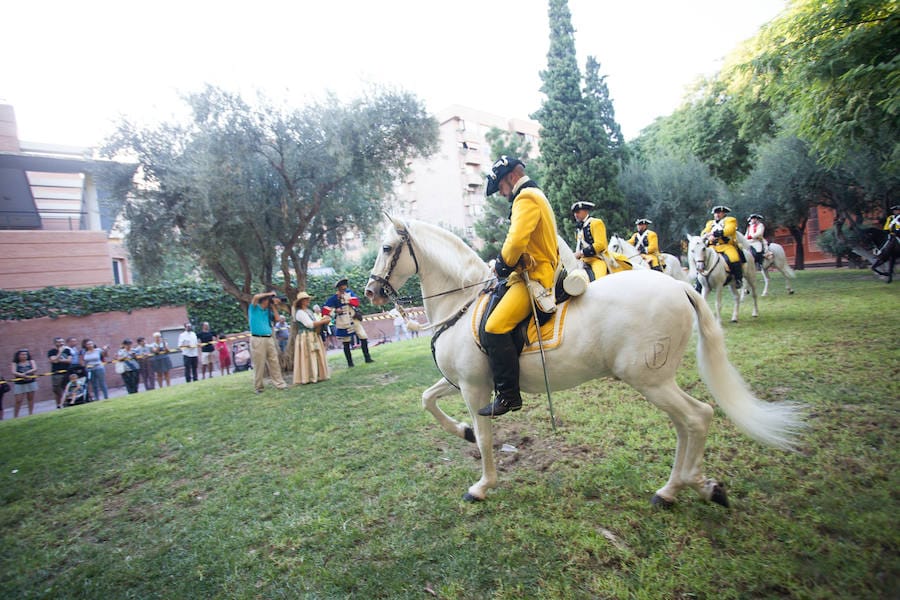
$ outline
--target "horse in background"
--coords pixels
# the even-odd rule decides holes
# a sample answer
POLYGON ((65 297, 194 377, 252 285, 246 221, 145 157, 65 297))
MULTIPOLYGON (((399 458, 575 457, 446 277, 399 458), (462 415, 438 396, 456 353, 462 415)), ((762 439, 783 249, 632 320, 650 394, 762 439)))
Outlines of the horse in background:
MULTIPOLYGON (((710 292, 715 292, 715 312, 717 319, 721 320, 721 311, 722 293, 726 283, 731 287, 734 302, 734 306, 731 321, 737 323, 743 291, 738 288, 734 280, 726 269, 726 260, 711 247, 706 244, 700 236, 688 235, 688 253, 691 278, 696 278, 700 284, 703 298, 707 298, 710 292)), ((746 261, 743 268, 744 282, 750 291, 753 302, 752 317, 758 317, 758 303, 756 289, 756 271, 755 262, 750 252, 741 247, 738 252, 742 252, 746 261)))
MULTIPOLYGON (((782 274, 785 280, 786 290, 788 294, 793 294, 794 291, 790 284, 790 279, 796 278, 796 274, 793 269, 789 266, 784 249, 781 245, 773 242, 768 244, 768 248, 765 254, 760 272, 764 281, 764 288, 760 296, 767 296, 770 279, 767 273, 769 269, 774 268, 782 274)), ((749 294, 749 288, 744 287, 749 294)))
POLYGON ((864 231, 864 236, 875 249, 874 255, 875 259, 870 268, 877 274, 887 278, 886 282, 891 284, 893 277, 895 267, 900 257, 900 241, 899 243, 897 237, 882 229, 870 228, 864 231), (877 269, 886 263, 889 268, 885 271, 877 269))
MULTIPOLYGON (((547 386, 556 390, 568 389, 597 378, 613 377, 626 382, 671 418, 677 438, 674 462, 668 482, 653 495, 652 504, 670 506, 680 491, 690 487, 704 500, 729 506, 723 485, 702 473, 702 460, 713 408, 682 391, 675 377, 697 321, 697 368, 716 402, 742 432, 767 445, 790 449, 802 424, 801 408, 789 403, 771 403, 758 400, 728 360, 723 332, 707 303, 690 286, 647 270, 629 270, 591 282, 583 294, 561 304, 555 314, 561 343, 545 350, 532 340, 520 355, 520 385, 523 392, 543 395, 547 386)), ((445 431, 477 444, 481 457, 482 476, 464 495, 465 501, 485 500, 488 490, 497 486, 491 419, 476 412, 491 401, 493 380, 487 358, 478 345, 474 317, 485 284, 497 277, 467 244, 450 232, 425 222, 391 220, 364 292, 375 306, 401 302, 397 291, 413 275, 419 276, 424 306, 433 333, 431 354, 442 377, 422 394, 423 407, 435 417, 445 431), (437 399, 455 394, 461 392, 475 427, 456 421, 437 407, 437 399)))
MULTIPOLYGON (((615 233, 610 237, 608 246, 611 251, 625 255, 635 268, 650 269, 651 267, 635 247, 615 233)), ((662 272, 670 276, 679 281, 690 283, 690 279, 683 269, 679 258, 671 254, 665 253, 660 253, 660 264, 662 272)))

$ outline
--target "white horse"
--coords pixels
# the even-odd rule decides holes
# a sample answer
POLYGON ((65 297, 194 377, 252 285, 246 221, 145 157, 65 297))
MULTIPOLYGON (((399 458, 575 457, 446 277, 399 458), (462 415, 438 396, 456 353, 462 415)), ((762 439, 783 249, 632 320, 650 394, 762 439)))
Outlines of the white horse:
POLYGON ((778 270, 783 276, 785 280, 786 288, 788 294, 795 293, 790 284, 790 279, 796 278, 796 274, 787 261, 784 249, 780 244, 774 243, 769 243, 767 251, 763 261, 761 272, 764 282, 764 287, 761 296, 767 296, 770 278, 766 272, 771 268, 778 270))
MULTIPOLYGON (((610 237, 608 246, 611 251, 625 255, 634 267, 650 269, 651 267, 634 246, 624 239, 615 234, 610 237)), ((662 272, 680 281, 689 283, 690 279, 683 269, 679 258, 669 253, 660 253, 660 265, 663 270, 662 272)))
MULTIPOLYGON (((546 351, 546 375, 553 390, 567 389, 596 378, 615 377, 628 383, 671 417, 677 436, 674 463, 668 482, 653 495, 652 503, 667 506, 674 502, 679 491, 688 486, 704 500, 729 505, 723 485, 702 474, 701 465, 713 409, 680 389, 674 380, 696 319, 699 329, 697 355, 700 374, 720 407, 744 433, 764 444, 789 449, 803 420, 798 407, 789 403, 766 403, 756 398, 728 360, 722 331, 702 297, 688 285, 652 271, 632 269, 592 282, 583 295, 569 300, 561 330, 562 343, 546 351)), ((482 476, 463 496, 468 501, 484 500, 488 490, 497 486, 490 418, 477 415, 477 411, 490 402, 493 389, 492 376, 487 359, 474 340, 470 309, 493 274, 485 263, 460 238, 436 226, 416 221, 406 223, 392 220, 364 293, 376 306, 398 300, 397 291, 414 273, 419 275, 425 310, 434 332, 432 342, 434 360, 443 377, 423 393, 423 405, 447 431, 477 444, 482 458, 482 476), (473 428, 448 416, 436 404, 437 399, 456 393, 458 387, 474 422, 473 428)), ((520 383, 523 391, 535 394, 545 393, 545 378, 540 355, 531 345, 521 357, 520 383)))
MULTIPOLYGON (((721 320, 721 311, 722 293, 728 276, 725 259, 711 247, 707 246, 701 237, 688 235, 688 252, 691 278, 695 277, 701 283, 703 299, 706 299, 711 291, 715 291, 715 313, 717 319, 721 320)), ((744 283, 749 289, 753 302, 752 317, 758 317, 758 303, 756 291, 756 271, 754 259, 748 250, 738 250, 744 253, 746 260, 743 267, 744 283)), ((737 287, 733 279, 729 283, 734 300, 734 305, 731 322, 737 322, 743 291, 737 287)))

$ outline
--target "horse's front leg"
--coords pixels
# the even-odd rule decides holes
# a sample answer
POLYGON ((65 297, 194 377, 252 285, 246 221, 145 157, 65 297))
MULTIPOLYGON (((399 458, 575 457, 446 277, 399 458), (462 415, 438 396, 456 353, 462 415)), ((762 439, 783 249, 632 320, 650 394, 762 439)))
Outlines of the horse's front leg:
MULTIPOLYGON (((732 293, 734 302, 732 315, 731 322, 734 323, 738 321, 738 317, 739 313, 741 298, 743 293, 742 289, 739 289, 733 280, 730 286, 732 293)), ((721 291, 720 294, 721 297, 721 291)))
POLYGON ((493 454, 491 418, 478 415, 477 411, 488 404, 491 398, 492 387, 489 382, 487 385, 468 386, 464 385, 461 390, 474 424, 476 442, 481 456, 482 470, 482 476, 479 481, 469 488, 463 499, 470 502, 484 500, 488 489, 496 487, 497 483, 497 475, 493 454))
MULTIPOLYGON (((767 273, 767 269, 764 264, 761 269, 761 273, 764 281, 764 288, 761 294, 763 297, 767 296, 769 284, 769 277, 767 273)), ((748 288, 748 293, 750 291, 748 288)))
POLYGON ((422 403, 423 407, 426 411, 430 412, 444 430, 450 433, 473 443, 476 441, 473 428, 466 423, 460 422, 447 415, 436 403, 438 399, 458 393, 458 389, 454 386, 446 379, 442 377, 439 381, 424 391, 422 395, 422 403))

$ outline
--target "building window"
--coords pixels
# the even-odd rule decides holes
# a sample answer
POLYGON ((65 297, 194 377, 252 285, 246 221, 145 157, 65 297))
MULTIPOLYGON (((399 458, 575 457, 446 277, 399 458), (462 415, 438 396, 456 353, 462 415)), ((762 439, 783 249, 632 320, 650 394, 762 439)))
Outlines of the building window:
POLYGON ((114 280, 114 285, 120 285, 124 283, 124 272, 122 263, 122 259, 112 259, 112 268, 114 280))

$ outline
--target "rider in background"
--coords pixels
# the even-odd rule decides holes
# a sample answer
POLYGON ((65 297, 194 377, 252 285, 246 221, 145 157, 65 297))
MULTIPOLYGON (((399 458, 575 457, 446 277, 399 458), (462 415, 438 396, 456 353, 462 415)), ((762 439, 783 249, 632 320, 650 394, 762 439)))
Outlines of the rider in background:
POLYGON ((499 281, 491 301, 498 303, 486 322, 483 343, 493 376, 495 395, 493 402, 477 412, 483 416, 497 416, 520 409, 522 404, 519 383, 519 357, 511 333, 516 326, 531 314, 531 297, 522 273, 527 270, 528 277, 546 288, 552 288, 554 275, 559 259, 555 218, 549 202, 536 183, 526 175, 524 162, 504 155, 494 162, 487 177, 486 196, 499 192, 511 202, 510 227, 494 267, 499 281))
POLYGON ((763 262, 768 249, 768 244, 764 236, 765 232, 764 218, 761 214, 753 213, 748 219, 748 225, 745 234, 745 236, 750 244, 752 253, 758 270, 762 270, 763 262))
POLYGON ((589 216, 589 212, 595 208, 595 204, 588 201, 578 201, 573 204, 571 209, 576 222, 576 241, 574 251, 574 256, 583 262, 590 280, 593 281, 610 273, 631 269, 631 265, 625 256, 621 254, 610 252, 608 248, 608 239, 604 222, 600 218, 589 216))
POLYGON ((653 270, 662 271, 660 264, 658 238, 657 233, 647 228, 653 222, 646 218, 640 218, 635 221, 637 230, 631 237, 629 242, 642 256, 645 261, 650 265, 653 270))
POLYGON ((887 231, 894 236, 900 236, 900 205, 895 205, 890 208, 893 214, 887 217, 884 225, 883 230, 887 231))
POLYGON ((738 230, 737 219, 725 215, 731 211, 728 207, 719 205, 712 208, 713 219, 709 220, 701 233, 702 237, 708 246, 712 246, 714 250, 725 258, 737 288, 742 288, 743 271, 740 251, 737 245, 736 235, 738 230))

